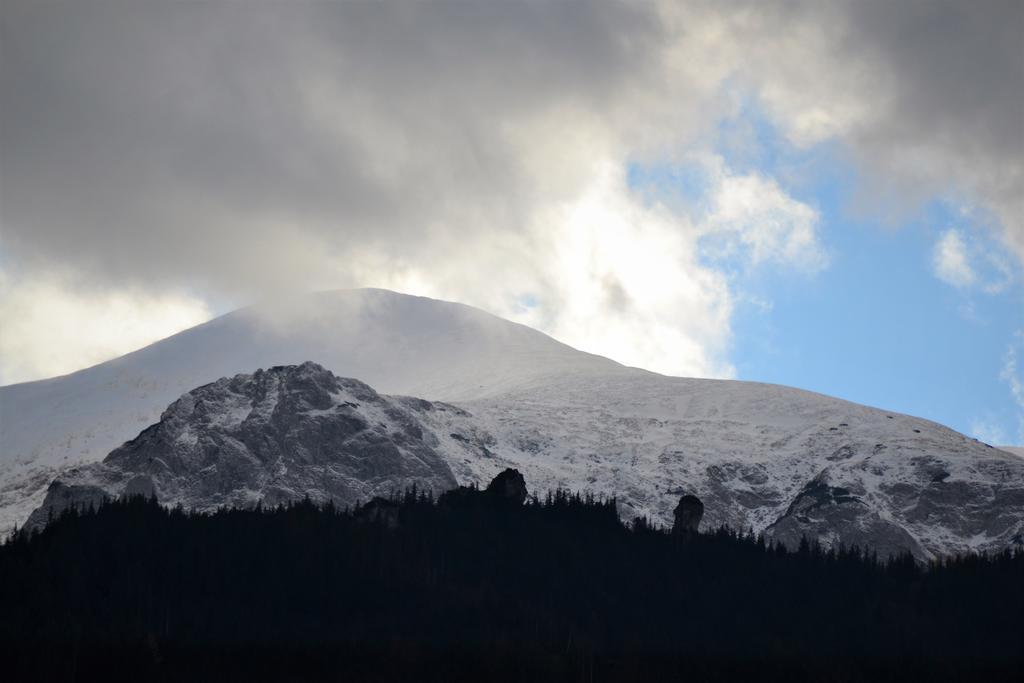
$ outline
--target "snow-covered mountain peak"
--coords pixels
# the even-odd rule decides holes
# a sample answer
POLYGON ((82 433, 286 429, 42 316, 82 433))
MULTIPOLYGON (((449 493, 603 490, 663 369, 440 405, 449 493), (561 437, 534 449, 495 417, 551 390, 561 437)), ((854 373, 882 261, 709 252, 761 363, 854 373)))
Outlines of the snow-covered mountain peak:
POLYGON ((134 493, 154 494, 163 502, 204 510, 226 505, 274 504, 309 497, 315 501, 349 505, 413 485, 440 492, 455 487, 456 480, 443 456, 437 450, 438 440, 413 410, 358 381, 339 377, 313 362, 293 366, 279 366, 222 379, 190 391, 172 403, 157 422, 114 451, 102 462, 72 468, 51 484, 44 504, 31 518, 34 525, 71 503, 94 502, 103 497, 134 493))
POLYGON ((520 470, 535 490, 563 487, 617 496, 624 516, 645 515, 667 524, 681 492, 696 493, 705 503, 705 524, 752 528, 789 541, 804 533, 828 541, 871 543, 883 551, 906 549, 923 558, 942 553, 1002 549, 1024 534, 1024 459, 973 440, 935 423, 783 386, 743 382, 666 377, 579 352, 540 333, 466 306, 377 290, 360 290, 310 295, 237 311, 112 361, 60 378, 0 388, 0 526, 19 524, 41 501, 51 480, 68 468, 97 461, 157 421, 171 402, 190 393, 178 407, 188 418, 174 438, 201 442, 201 433, 273 426, 282 401, 301 401, 284 412, 313 427, 321 414, 331 423, 348 410, 376 410, 377 402, 360 400, 361 391, 419 396, 426 400, 381 397, 414 417, 459 484, 486 483, 507 466, 520 470), (210 401, 205 418, 187 400, 210 401), (294 366, 287 382, 276 366, 294 366))
POLYGON ((297 366, 276 366, 266 370, 258 369, 252 374, 242 374, 224 378, 192 390, 170 405, 160 418, 165 424, 180 421, 204 427, 234 428, 251 419, 267 419, 279 411, 287 411, 294 414, 315 416, 348 411, 357 406, 356 400, 379 400, 377 393, 369 386, 357 380, 339 378, 318 364, 309 361, 297 366))
POLYGON ((97 461, 158 419, 170 402, 194 388, 220 378, 268 367, 299 364, 313 359, 339 376, 359 378, 382 391, 452 401, 494 396, 511 389, 534 386, 551 378, 638 372, 601 357, 577 351, 537 331, 465 305, 375 289, 359 289, 286 296, 229 313, 108 362, 61 377, 0 387, 0 531, 21 522, 40 503, 47 485, 59 471, 79 464, 97 461))

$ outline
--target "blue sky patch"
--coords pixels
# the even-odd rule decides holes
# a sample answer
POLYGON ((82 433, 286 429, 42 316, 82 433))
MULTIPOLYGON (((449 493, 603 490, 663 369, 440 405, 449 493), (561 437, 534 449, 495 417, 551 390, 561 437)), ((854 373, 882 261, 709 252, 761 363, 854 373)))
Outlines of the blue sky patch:
MULTIPOLYGON (((740 379, 791 385, 890 410, 929 418, 979 438, 1007 443, 1024 441, 1023 407, 1014 399, 1008 361, 1024 324, 1024 290, 1019 269, 977 214, 961 211, 954 202, 938 197, 902 218, 851 209, 857 182, 857 172, 834 143, 799 150, 788 143, 751 101, 744 101, 736 116, 719 124, 715 150, 732 174, 758 174, 773 179, 793 198, 814 208, 819 214, 817 237, 829 254, 829 266, 811 274, 775 264, 752 268, 737 260, 711 258, 709 264, 728 273, 736 301, 730 357, 740 379), (965 275, 956 285, 937 276, 937 244, 950 231, 956 232, 955 246, 963 247, 965 275)), ((702 212, 710 181, 698 162, 688 166, 634 165, 627 170, 630 187, 694 218, 702 212)))

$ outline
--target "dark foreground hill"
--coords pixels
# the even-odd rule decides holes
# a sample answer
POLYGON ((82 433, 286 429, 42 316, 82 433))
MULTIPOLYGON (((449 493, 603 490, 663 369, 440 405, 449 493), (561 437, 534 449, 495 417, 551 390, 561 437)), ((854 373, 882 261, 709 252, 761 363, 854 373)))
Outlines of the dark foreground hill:
POLYGON ((705 680, 809 681, 998 680, 1015 677, 1024 661, 1024 553, 962 558, 924 568, 907 556, 883 563, 854 551, 827 552, 805 545, 794 553, 730 531, 674 533, 620 523, 614 503, 560 493, 522 504, 525 489, 508 477, 485 492, 467 488, 434 499, 414 491, 351 511, 304 502, 271 509, 229 510, 200 515, 169 509, 137 496, 83 511, 67 510, 40 532, 17 534, 0 548, 0 669, 5 680, 279 680, 396 681, 421 680, 592 681, 705 680))

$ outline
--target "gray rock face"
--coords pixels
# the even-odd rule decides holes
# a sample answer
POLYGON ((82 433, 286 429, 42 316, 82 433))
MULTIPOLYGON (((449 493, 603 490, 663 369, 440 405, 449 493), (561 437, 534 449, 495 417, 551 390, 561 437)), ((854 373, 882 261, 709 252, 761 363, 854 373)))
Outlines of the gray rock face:
POLYGON ((47 496, 43 505, 32 513, 25 525, 28 529, 38 528, 45 525, 51 516, 55 516, 64 510, 73 507, 84 510, 92 506, 97 506, 112 495, 102 486, 91 484, 67 484, 60 480, 56 480, 48 487, 47 496))
MULTIPOLYGON (((162 502, 203 510, 224 506, 271 505, 308 497, 316 502, 334 501, 339 506, 351 505, 413 485, 440 492, 457 486, 446 460, 436 451, 437 437, 420 421, 417 411, 398 400, 382 396, 362 382, 338 377, 309 361, 299 366, 283 366, 222 379, 189 392, 169 406, 158 422, 110 454, 103 462, 71 470, 52 483, 42 506, 33 513, 28 524, 37 525, 69 505, 96 502, 107 496, 130 494, 155 495, 162 502)), ((414 405, 421 410, 446 410, 421 400, 414 405)))
POLYGON ((779 519, 766 530, 765 535, 791 548, 796 548, 804 536, 810 541, 818 541, 829 547, 838 544, 874 549, 881 558, 908 553, 921 560, 929 559, 928 552, 903 527, 882 517, 859 497, 846 488, 829 485, 827 476, 823 473, 804 487, 779 519))
POLYGON ((678 535, 692 534, 698 531, 699 525, 704 513, 704 506, 700 499, 692 495, 683 495, 674 511, 674 523, 672 529, 673 534, 678 535))

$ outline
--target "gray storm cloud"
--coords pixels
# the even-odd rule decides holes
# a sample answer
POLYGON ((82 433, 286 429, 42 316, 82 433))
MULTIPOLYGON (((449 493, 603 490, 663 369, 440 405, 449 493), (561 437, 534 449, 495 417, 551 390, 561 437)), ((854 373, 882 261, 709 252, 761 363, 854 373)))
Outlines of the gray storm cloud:
MULTIPOLYGON (((381 285, 455 298, 530 322, 569 340, 595 338, 597 316, 611 341, 599 353, 650 345, 633 363, 682 347, 688 360, 660 368, 696 374, 728 374, 729 284, 697 256, 695 240, 722 222, 698 224, 630 197, 622 169, 630 161, 677 159, 695 146, 729 108, 726 86, 747 88, 786 133, 800 145, 837 138, 865 168, 867 197, 958 193, 994 213, 1006 242, 1024 256, 1024 56, 1022 3, 835 3, 237 2, 6 1, 0 10, 0 266, 8 271, 8 297, 20 281, 57 271, 74 282, 105 288, 189 289, 205 298, 240 301, 278 289, 381 285), (660 298, 646 274, 658 262, 676 298, 660 298), (669 325, 658 332, 629 325, 669 325), (675 310, 680 321, 656 323, 675 310), (635 263, 614 263, 625 251, 635 263)), ((758 234, 756 209, 746 219, 738 242, 817 264, 813 211, 787 200, 771 178, 730 183, 727 169, 721 186, 761 188, 744 205, 765 203, 779 234, 758 234)))
MULTIPOLYGON (((347 253, 353 242, 411 258, 445 231, 516 229, 532 209, 536 194, 553 192, 530 173, 531 124, 559 107, 604 113, 646 68, 660 39, 655 18, 618 6, 521 5, 501 3, 120 3, 88 2, 5 4, 3 31, 3 220, 6 249, 21 257, 71 261, 112 277, 200 278, 222 286, 266 277, 245 258, 280 257, 313 242, 333 253, 347 253)), ((295 274, 332 266, 297 257, 295 274)), ((570 167, 564 177, 542 179, 572 186, 581 173, 570 167)))
POLYGON ((867 200, 889 204, 919 200, 933 194, 962 195, 993 212, 1007 242, 1024 261, 1024 40, 1024 5, 1014 0, 985 0, 971 4, 949 0, 937 2, 851 2, 792 5, 789 12, 763 12, 754 23, 767 35, 790 35, 789 44, 771 45, 772 55, 755 49, 746 55, 763 64, 754 77, 778 119, 797 136, 805 135, 812 140, 834 135, 845 143, 866 170, 867 200))

